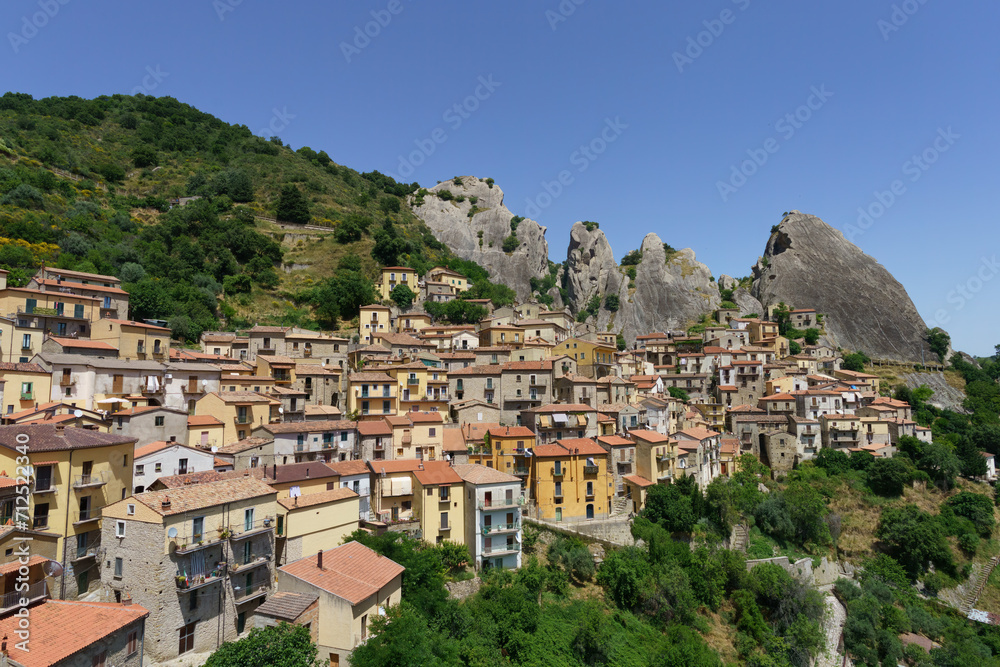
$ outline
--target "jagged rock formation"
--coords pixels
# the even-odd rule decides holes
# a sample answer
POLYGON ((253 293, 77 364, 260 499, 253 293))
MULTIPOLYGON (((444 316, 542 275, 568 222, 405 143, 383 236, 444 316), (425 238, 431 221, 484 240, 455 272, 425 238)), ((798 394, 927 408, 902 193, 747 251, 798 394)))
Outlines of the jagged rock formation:
POLYGON ((936 358, 928 349, 924 339, 926 326, 902 285, 880 264, 844 238, 841 232, 831 227, 817 217, 794 211, 786 216, 771 235, 763 256, 753 268, 754 281, 751 293, 765 308, 782 302, 795 307, 810 307, 825 315, 826 334, 830 341, 848 351, 860 350, 874 358, 920 361, 922 351, 926 359, 936 358))
POLYGON ((741 315, 748 315, 756 313, 759 316, 763 316, 764 309, 761 303, 746 289, 742 287, 739 287, 734 290, 732 301, 739 307, 741 315))
POLYGON ((618 295, 619 311, 611 312, 602 307, 597 313, 597 329, 621 332, 630 344, 638 334, 667 329, 683 329, 697 322, 702 316, 718 307, 720 300, 717 285, 711 281, 711 273, 706 266, 696 261, 695 254, 691 249, 680 250, 667 261, 663 243, 658 235, 651 233, 644 238, 641 248, 642 260, 636 267, 634 288, 629 287, 630 280, 625 271, 626 267, 619 267, 604 233, 595 226, 589 227, 578 221, 571 230, 567 267, 567 291, 569 299, 580 310, 595 296, 600 296, 603 305, 606 295, 618 295))
POLYGON ((453 180, 443 182, 430 189, 421 204, 411 195, 410 202, 414 212, 426 223, 437 239, 448 246, 455 254, 464 259, 474 261, 488 270, 493 278, 509 286, 516 291, 519 300, 526 300, 531 297, 530 277, 541 278, 548 273, 548 246, 545 237, 545 228, 533 220, 525 219, 518 224, 516 234, 519 244, 510 254, 503 251, 503 242, 511 233, 511 218, 515 216, 504 204, 504 195, 499 186, 489 184, 473 176, 462 176, 460 185, 456 185, 453 180), (464 202, 446 201, 435 195, 445 189, 457 196, 464 196, 464 202), (474 205, 478 208, 472 219, 467 216, 474 205), (477 198, 473 204, 469 197, 477 198))

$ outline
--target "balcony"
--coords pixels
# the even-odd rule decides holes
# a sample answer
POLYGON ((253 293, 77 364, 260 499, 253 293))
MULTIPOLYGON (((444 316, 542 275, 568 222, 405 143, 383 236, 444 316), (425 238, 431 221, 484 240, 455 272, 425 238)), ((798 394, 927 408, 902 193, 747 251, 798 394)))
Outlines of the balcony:
POLYGON ((142 382, 141 394, 146 395, 159 394, 163 392, 164 388, 163 383, 163 378, 158 376, 149 376, 142 382), (152 389, 150 379, 156 378, 156 389, 152 389))
POLYGON ((525 467, 515 467, 512 473, 516 476, 525 476, 529 475, 529 468, 525 467))
POLYGON ((252 415, 238 415, 233 418, 236 425, 249 425, 253 423, 252 415))
POLYGON ((247 526, 245 523, 233 524, 230 528, 227 534, 229 539, 233 541, 238 541, 260 534, 264 534, 274 530, 274 521, 270 516, 255 522, 247 526))
POLYGON ((32 526, 34 530, 44 530, 48 528, 48 514, 43 516, 33 516, 32 526))
POLYGON ((498 546, 484 547, 483 552, 484 555, 496 555, 520 552, 520 545, 515 542, 498 546))
POLYGON ((174 538, 175 543, 181 543, 175 549, 174 553, 178 555, 186 555, 221 544, 224 538, 220 538, 212 540, 206 540, 204 534, 174 538))
POLYGON ((240 564, 234 564, 231 570, 232 573, 241 573, 269 563, 271 558, 271 554, 262 554, 258 555, 254 554, 248 562, 240 564))
POLYGON ((595 465, 584 465, 583 470, 583 474, 597 474, 599 471, 599 466, 595 465))
POLYGON ((85 475, 80 475, 75 477, 72 485, 74 489, 95 488, 100 488, 108 483, 109 474, 108 471, 100 471, 102 472, 85 475))
POLYGON ((442 524, 439 528, 440 533, 441 532, 447 532, 451 530, 451 524, 442 524))
POLYGON ((179 594, 188 592, 214 584, 223 580, 225 573, 225 567, 224 566, 217 569, 206 571, 202 573, 189 575, 185 574, 179 574, 176 578, 176 589, 179 594))
POLYGON ((408 378, 407 381, 407 385, 419 385, 419 378, 408 378))
POLYGON ((565 469, 563 468, 553 468, 552 471, 552 475, 555 477, 561 477, 565 474, 565 469))
POLYGON ((76 385, 76 381, 70 377, 62 376, 59 383, 63 387, 70 387, 76 385))
POLYGON ((99 549, 99 545, 92 545, 76 549, 75 556, 70 561, 74 563, 92 558, 96 558, 99 549))
POLYGON ((92 508, 84 510, 77 510, 74 514, 73 519, 73 526, 78 527, 91 522, 95 522, 101 519, 101 508, 92 508))
POLYGON ((31 493, 39 495, 53 493, 57 490, 52 480, 37 480, 36 478, 31 493))
POLYGON ((270 587, 268 581, 253 582, 250 586, 245 587, 237 586, 233 586, 233 593, 236 604, 242 604, 251 600, 264 596, 268 593, 270 587))
POLYGON ((34 400, 34 395, 33 391, 24 392, 26 391, 20 391, 20 400, 34 400))
POLYGON ((515 532, 520 529, 520 524, 516 521, 511 523, 505 523, 489 525, 482 528, 482 534, 485 535, 507 532, 515 532))
POLYGON ((257 354, 262 355, 276 355, 276 350, 275 346, 271 345, 269 346, 260 346, 257 350, 257 354))
POLYGON ((163 358, 166 354, 166 348, 158 348, 154 347, 151 355, 155 358, 163 358))
POLYGON ((477 505, 480 510, 492 510, 510 508, 523 505, 525 501, 523 495, 511 498, 505 498, 479 501, 477 505))
POLYGON ((49 594, 47 583, 43 580, 29 585, 26 591, 13 591, 3 594, 2 602, 0 600, 0 615, 7 612, 26 605, 22 603, 22 599, 27 599, 27 606, 34 602, 47 598, 49 594))
POLYGON ((183 390, 184 393, 193 394, 204 393, 204 391, 198 383, 188 383, 183 390))

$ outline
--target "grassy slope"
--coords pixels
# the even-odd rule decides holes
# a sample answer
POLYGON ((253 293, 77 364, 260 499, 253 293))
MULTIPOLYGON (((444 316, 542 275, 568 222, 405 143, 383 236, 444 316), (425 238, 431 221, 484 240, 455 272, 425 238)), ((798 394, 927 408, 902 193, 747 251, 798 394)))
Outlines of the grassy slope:
MULTIPOLYGON (((350 214, 365 216, 377 223, 388 215, 379 209, 379 200, 392 196, 347 167, 321 165, 300 154, 250 135, 246 128, 232 126, 171 99, 137 98, 117 95, 90 101, 68 98, 40 101, 7 100, 0 110, 0 138, 10 151, 0 157, 0 169, 7 165, 43 166, 63 178, 62 171, 94 180, 98 186, 68 197, 46 196, 44 212, 51 215, 62 239, 65 233, 60 220, 75 200, 82 197, 106 209, 121 208, 120 195, 170 198, 186 195, 188 179, 199 170, 209 178, 227 169, 241 169, 251 176, 255 199, 245 205, 261 216, 273 216, 278 194, 285 184, 296 183, 306 194, 311 204, 312 224, 334 228, 350 214), (137 147, 154 145, 158 158, 157 168, 135 168, 132 156, 137 147), (127 177, 104 191, 103 167, 118 164, 127 177), (124 127, 126 115, 137 119, 135 130, 124 127)), ((335 243, 330 232, 309 232, 308 237, 285 241, 289 231, 259 219, 256 228, 282 242, 285 252, 284 265, 309 265, 296 271, 278 271, 282 283, 273 291, 255 287, 251 298, 234 301, 239 317, 252 321, 279 321, 287 318, 292 304, 288 293, 316 284, 333 274, 338 258, 349 253, 358 253, 369 276, 375 278, 378 265, 369 257, 373 242, 367 235, 358 242, 345 245, 335 243)), ((429 231, 405 205, 390 214, 401 234, 421 247, 427 260, 435 261, 450 258, 450 252, 427 246, 429 231)), ((161 214, 150 208, 130 208, 133 220, 157 225, 161 214)), ((0 220, 21 217, 25 212, 13 206, 1 206, 0 220)))

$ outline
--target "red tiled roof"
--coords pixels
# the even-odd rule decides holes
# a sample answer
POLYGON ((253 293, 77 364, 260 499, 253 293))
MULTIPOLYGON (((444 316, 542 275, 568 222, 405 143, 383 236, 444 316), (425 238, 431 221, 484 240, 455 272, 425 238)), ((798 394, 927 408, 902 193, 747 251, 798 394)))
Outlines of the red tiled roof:
POLYGON ((188 417, 188 426, 200 426, 223 425, 223 422, 211 415, 194 415, 188 417))
POLYGON ((69 601, 50 599, 30 609, 30 628, 29 651, 23 651, 17 648, 17 631, 20 619, 13 615, 0 620, 0 635, 9 637, 8 644, 9 658, 26 667, 47 667, 60 663, 99 641, 148 616, 150 611, 140 605, 112 603, 69 601))
POLYGON ((379 554, 358 542, 354 541, 323 552, 323 570, 317 566, 317 555, 306 557, 283 566, 279 570, 339 597, 354 605, 376 594, 404 571, 403 566, 379 554))
POLYGON ((601 436, 597 438, 598 442, 610 446, 634 445, 635 443, 631 440, 615 435, 609 436, 601 436))
POLYGON ((629 433, 633 438, 637 438, 655 444, 665 442, 669 440, 667 436, 654 431, 644 430, 630 430, 629 433))
POLYGON ((602 448, 599 444, 588 438, 574 438, 558 440, 556 442, 561 445, 574 455, 593 456, 607 455, 607 451, 602 448))
POLYGON ((97 323, 104 322, 112 322, 120 325, 127 326, 150 329, 166 332, 170 332, 169 328, 162 327, 141 322, 108 318, 104 318, 97 323))
POLYGON ((392 435, 392 429, 389 424, 382 420, 376 421, 363 421, 357 422, 356 428, 360 435, 367 436, 392 435))
POLYGON ((71 348, 79 348, 109 350, 117 352, 117 348, 104 341, 98 341, 86 339, 63 338, 61 337, 51 336, 50 339, 64 347, 71 348))
POLYGON ((515 437, 534 438, 536 434, 526 427, 522 426, 506 426, 504 427, 489 428, 488 432, 491 437, 515 437))
POLYGON ((537 446, 532 450, 535 456, 541 457, 569 456, 569 451, 564 447, 558 444, 546 444, 537 446))
POLYGON ((364 474, 369 474, 370 471, 365 461, 359 460, 351 460, 349 461, 344 461, 327 463, 326 466, 342 477, 346 476, 364 474))
POLYGON ((405 415, 415 424, 422 423, 443 423, 443 415, 439 412, 410 412, 405 415))
POLYGON ((414 476, 420 484, 425 486, 432 485, 447 485, 461 482, 462 478, 453 470, 448 462, 444 461, 426 461, 423 465, 423 469, 419 469, 413 472, 414 476))
POLYGON ((293 498, 285 498, 278 500, 278 503, 287 509, 292 510, 298 508, 308 507, 320 504, 342 500, 359 496, 354 491, 346 487, 332 489, 293 498))
POLYGON ((646 488, 655 485, 655 483, 642 477, 638 475, 626 475, 622 477, 626 481, 636 485, 642 488, 646 488))
POLYGON ((394 460, 377 460, 369 461, 368 465, 375 474, 388 473, 412 472, 419 469, 421 461, 414 459, 398 459, 394 460))

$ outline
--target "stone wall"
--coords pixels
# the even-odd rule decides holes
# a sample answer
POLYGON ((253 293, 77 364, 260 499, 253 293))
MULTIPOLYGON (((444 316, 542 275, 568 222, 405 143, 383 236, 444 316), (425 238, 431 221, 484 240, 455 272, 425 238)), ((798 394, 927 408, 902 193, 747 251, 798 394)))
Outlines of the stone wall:
POLYGON ((837 561, 831 562, 824 556, 818 566, 814 566, 812 558, 803 558, 793 563, 785 556, 771 558, 747 560, 746 565, 748 571, 762 563, 771 563, 776 564, 797 579, 810 586, 819 587, 834 584, 838 578, 853 578, 853 568, 848 564, 837 561))

